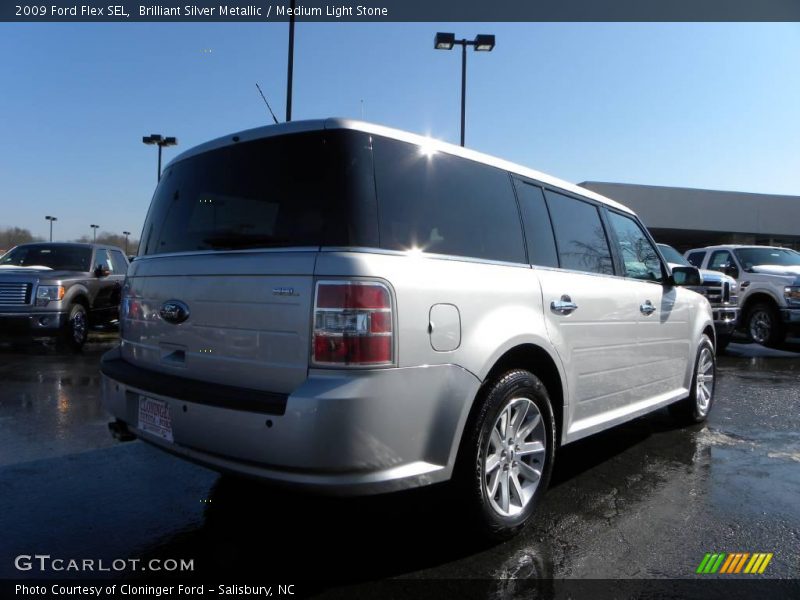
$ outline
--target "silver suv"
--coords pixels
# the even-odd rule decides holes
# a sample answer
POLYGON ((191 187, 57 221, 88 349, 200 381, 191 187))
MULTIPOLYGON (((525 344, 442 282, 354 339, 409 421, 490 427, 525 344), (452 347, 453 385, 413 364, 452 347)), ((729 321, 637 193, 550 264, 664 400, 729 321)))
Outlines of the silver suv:
POLYGON ((511 535, 529 519, 548 483, 557 447, 666 406, 691 423, 705 419, 713 403, 715 365, 713 316, 706 298, 679 286, 700 284, 695 267, 668 268, 644 226, 630 210, 593 192, 501 160, 411 134, 347 120, 292 122, 246 131, 204 144, 179 156, 165 170, 149 209, 137 260, 132 263, 123 292, 121 345, 103 357, 103 395, 117 436, 134 435, 179 456, 221 471, 333 493, 373 494, 452 480, 475 517, 469 521, 494 538, 511 535))

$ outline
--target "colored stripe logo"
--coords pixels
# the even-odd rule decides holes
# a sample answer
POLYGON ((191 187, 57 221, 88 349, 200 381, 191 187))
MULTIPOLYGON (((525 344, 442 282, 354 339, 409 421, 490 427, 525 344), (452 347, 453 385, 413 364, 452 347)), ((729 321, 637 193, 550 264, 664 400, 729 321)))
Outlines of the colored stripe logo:
POLYGON ((756 553, 738 552, 736 553, 706 553, 696 570, 696 574, 738 574, 742 573, 747 574, 763 574, 772 558, 774 553, 756 553))

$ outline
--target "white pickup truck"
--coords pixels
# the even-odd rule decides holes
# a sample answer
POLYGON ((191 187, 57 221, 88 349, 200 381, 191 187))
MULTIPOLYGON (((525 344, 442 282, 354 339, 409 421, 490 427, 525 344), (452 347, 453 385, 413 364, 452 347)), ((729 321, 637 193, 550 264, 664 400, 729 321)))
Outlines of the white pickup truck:
POLYGON ((686 259, 695 267, 722 272, 736 279, 739 285, 740 325, 753 341, 771 347, 781 346, 788 334, 800 331, 800 253, 787 248, 763 246, 729 245, 720 245, 690 250, 685 253, 686 259))

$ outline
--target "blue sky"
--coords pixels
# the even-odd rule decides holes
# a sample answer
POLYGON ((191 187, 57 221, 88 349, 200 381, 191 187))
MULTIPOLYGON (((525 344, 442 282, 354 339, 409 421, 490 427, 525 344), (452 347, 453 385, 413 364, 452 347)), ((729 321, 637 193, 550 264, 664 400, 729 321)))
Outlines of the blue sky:
MULTIPOLYGON (((363 103, 366 119, 458 143, 460 62, 459 52, 434 51, 431 44, 437 29, 470 38, 477 33, 496 33, 496 51, 468 55, 467 145, 572 181, 599 180, 800 195, 800 24, 368 24, 301 24, 297 25, 293 117, 297 119, 331 116, 360 117, 363 103)), ((287 24, 4 24, 0 26, 0 227, 19 225, 46 236, 45 214, 57 215, 55 239, 72 239, 90 232, 89 223, 99 223, 102 231, 130 230, 138 237, 155 182, 156 149, 141 143, 141 136, 156 132, 179 137, 180 148, 165 150, 165 158, 216 136, 268 123, 269 117, 254 84, 259 81, 279 118, 285 114, 287 24)))

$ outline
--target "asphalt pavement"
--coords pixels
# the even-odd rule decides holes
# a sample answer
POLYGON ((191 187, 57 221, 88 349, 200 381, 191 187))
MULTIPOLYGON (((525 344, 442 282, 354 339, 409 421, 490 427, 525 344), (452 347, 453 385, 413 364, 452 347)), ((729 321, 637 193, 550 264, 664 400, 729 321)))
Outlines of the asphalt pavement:
POLYGON ((23 349, 0 348, 0 578, 85 576, 66 573, 32 573, 16 569, 14 558, 22 553, 110 560, 130 558, 193 559, 195 570, 205 575, 270 575, 289 580, 328 579, 343 585, 357 585, 390 577, 421 579, 479 578, 495 580, 498 592, 513 591, 516 582, 556 578, 694 578, 697 567, 707 552, 770 552, 774 556, 762 577, 800 579, 800 353, 734 343, 719 360, 716 402, 707 424, 680 428, 664 410, 559 449, 553 481, 533 524, 514 540, 499 544, 478 543, 465 531, 446 489, 435 488, 373 498, 339 499, 299 495, 225 477, 173 457, 137 441, 122 444, 111 439, 99 393, 99 356, 115 344, 112 338, 95 339, 80 356, 67 355, 39 346, 23 349))

